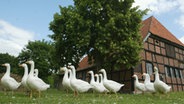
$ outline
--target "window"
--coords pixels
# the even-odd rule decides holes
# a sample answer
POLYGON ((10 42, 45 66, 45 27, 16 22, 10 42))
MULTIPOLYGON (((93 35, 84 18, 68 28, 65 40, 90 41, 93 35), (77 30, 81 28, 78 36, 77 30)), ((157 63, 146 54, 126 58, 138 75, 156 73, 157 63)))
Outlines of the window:
POLYGON ((172 78, 176 77, 175 70, 174 69, 170 67, 171 77, 174 77, 172 78))
POLYGON ((159 41, 157 40, 155 40, 155 44, 159 45, 159 41))
POLYGON ((175 53, 174 46, 173 46, 166 44, 166 54, 167 56, 175 58, 175 53))
POLYGON ((152 75, 153 71, 153 65, 150 63, 146 63, 146 70, 149 75, 152 75))
POLYGON ((177 69, 175 69, 175 72, 176 78, 180 78, 179 72, 181 72, 177 69))
POLYGON ((179 71, 180 75, 180 78, 183 79, 183 77, 182 70, 179 71))
POLYGON ((165 72, 167 77, 178 78, 179 78, 183 79, 182 70, 171 67, 167 66, 165 66, 165 72))
POLYGON ((171 72, 169 67, 165 67, 165 72, 167 77, 171 77, 171 72))

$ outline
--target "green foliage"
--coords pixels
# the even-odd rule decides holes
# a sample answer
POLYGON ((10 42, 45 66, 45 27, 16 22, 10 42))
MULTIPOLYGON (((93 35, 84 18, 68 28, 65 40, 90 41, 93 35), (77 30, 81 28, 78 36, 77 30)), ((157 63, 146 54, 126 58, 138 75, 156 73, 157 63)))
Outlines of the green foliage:
POLYGON ((0 73, 5 72, 6 72, 6 68, 2 66, 1 65, 1 64, 8 63, 10 64, 11 68, 11 73, 16 73, 16 74, 20 73, 20 71, 18 65, 18 59, 16 57, 12 56, 7 53, 0 53, 0 73))
POLYGON ((36 67, 39 71, 39 75, 38 76, 43 79, 43 80, 48 81, 47 77, 50 75, 49 71, 50 69, 55 70, 57 70, 58 66, 58 65, 59 64, 55 63, 53 54, 55 53, 54 50, 54 45, 50 42, 48 42, 44 40, 41 41, 39 40, 37 41, 30 41, 26 47, 22 50, 18 57, 18 58, 20 62, 21 63, 26 62, 28 60, 33 60, 35 63, 35 69, 36 67))
POLYGON ((65 65, 70 62, 74 63, 75 65, 78 64, 79 61, 81 56, 84 55, 86 49, 82 49, 80 48, 85 48, 85 46, 81 47, 81 44, 83 44, 81 40, 85 40, 86 42, 86 36, 88 36, 89 35, 82 34, 79 32, 77 32, 85 29, 77 25, 79 25, 85 27, 85 25, 82 21, 81 16, 77 14, 76 9, 71 6, 67 7, 69 8, 61 7, 60 6, 61 12, 61 14, 56 13, 54 16, 54 22, 53 20, 50 24, 50 29, 56 34, 52 35, 51 34, 51 38, 55 40, 56 44, 56 50, 57 60, 61 65, 61 66, 65 65))
POLYGON ((54 85, 57 83, 54 81, 58 81, 57 78, 58 80, 58 75, 56 74, 52 74, 48 77, 48 81, 51 87, 52 88, 56 88, 58 86, 54 85))
POLYGON ((134 66, 139 62, 140 58, 139 54, 142 48, 142 41, 140 33, 141 22, 142 17, 146 14, 146 10, 143 11, 139 10, 139 7, 132 7, 133 0, 121 0, 123 1, 115 0, 86 0, 88 1, 80 0, 74 0, 74 6, 64 7, 60 7, 60 13, 56 13, 53 20, 50 24, 50 29, 55 33, 50 36, 56 44, 56 52, 59 57, 58 58, 59 62, 66 64, 71 61, 75 65, 77 65, 80 59, 84 54, 88 54, 89 59, 94 59, 96 64, 104 68, 109 69, 118 69, 123 66, 127 68, 134 66))

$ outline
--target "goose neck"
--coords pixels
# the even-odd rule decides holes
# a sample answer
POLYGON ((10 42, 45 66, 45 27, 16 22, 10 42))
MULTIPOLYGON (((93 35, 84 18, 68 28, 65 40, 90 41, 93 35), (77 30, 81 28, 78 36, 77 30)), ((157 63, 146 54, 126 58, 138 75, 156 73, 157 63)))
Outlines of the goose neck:
POLYGON ((138 83, 138 77, 136 75, 135 79, 135 83, 138 83))
POLYGON ((35 68, 34 63, 31 63, 31 67, 30 74, 32 77, 34 74, 34 66, 35 68))
POLYGON ((159 73, 157 71, 155 74, 155 80, 160 80, 159 77, 159 73))
POLYGON ((71 79, 72 75, 71 70, 68 70, 69 79, 71 79))
POLYGON ((72 78, 76 78, 76 73, 74 68, 72 68, 72 78))
POLYGON ((150 79, 149 75, 146 75, 145 77, 145 81, 143 82, 150 82, 150 79))
POLYGON ((92 71, 91 76, 91 81, 89 82, 94 82, 94 73, 92 71))
POLYGON ((66 70, 64 74, 64 78, 68 78, 68 70, 66 70))
POLYGON ((28 74, 28 67, 26 65, 24 68, 24 76, 27 76, 28 74))
POLYGON ((96 82, 99 83, 99 76, 96 76, 96 82))
POLYGON ((9 65, 7 66, 6 67, 6 71, 5 75, 11 76, 10 75, 10 65, 9 65))
POLYGON ((106 71, 103 71, 103 80, 107 80, 107 76, 106 71))

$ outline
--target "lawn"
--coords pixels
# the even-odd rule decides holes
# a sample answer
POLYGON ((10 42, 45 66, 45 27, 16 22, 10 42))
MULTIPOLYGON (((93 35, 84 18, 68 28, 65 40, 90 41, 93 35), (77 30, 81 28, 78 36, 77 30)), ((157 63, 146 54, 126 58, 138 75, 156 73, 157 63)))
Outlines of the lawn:
POLYGON ((42 97, 41 98, 37 98, 35 97, 31 99, 27 96, 26 96, 24 92, 15 92, 13 96, 10 93, 5 95, 1 90, 0 95, 0 104, 25 104, 29 103, 34 104, 183 104, 184 102, 184 92, 171 92, 170 94, 166 95, 155 94, 155 95, 150 94, 146 94, 142 95, 142 94, 137 95, 129 94, 116 94, 118 95, 113 94, 109 94, 105 95, 105 94, 87 93, 80 94, 78 97, 74 97, 73 93, 72 92, 67 94, 66 92, 59 90, 53 89, 49 89, 49 90, 42 93, 42 97))

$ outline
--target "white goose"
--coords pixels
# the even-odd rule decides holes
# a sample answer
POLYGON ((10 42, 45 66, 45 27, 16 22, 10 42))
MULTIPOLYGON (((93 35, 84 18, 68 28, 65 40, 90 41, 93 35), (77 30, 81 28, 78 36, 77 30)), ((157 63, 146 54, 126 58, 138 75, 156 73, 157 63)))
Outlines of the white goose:
POLYGON ((88 90, 92 88, 92 87, 88 82, 78 79, 76 79, 76 74, 75 67, 72 65, 67 66, 72 70, 72 76, 70 82, 71 86, 74 91, 74 95, 77 96, 78 94, 78 92, 87 92, 88 90))
POLYGON ((137 75, 134 74, 132 77, 135 78, 134 85, 135 83, 135 89, 136 89, 142 92, 143 94, 146 90, 145 85, 144 84, 139 82, 138 79, 137 75))
POLYGON ((39 78, 34 76, 34 61, 28 61, 25 63, 31 64, 31 69, 27 79, 27 83, 29 87, 31 90, 30 98, 31 97, 32 99, 32 91, 35 90, 39 92, 39 98, 40 96, 40 92, 48 89, 49 87, 50 89, 50 85, 45 83, 42 79, 39 78))
POLYGON ((99 82, 102 89, 104 89, 105 94, 106 93, 110 91, 104 87, 106 86, 103 85, 103 78, 102 74, 97 75, 99 76, 100 81, 99 82))
POLYGON ((2 78, 1 79, 1 83, 4 87, 5 89, 12 90, 12 91, 17 89, 21 84, 22 83, 17 82, 14 78, 10 77, 10 64, 8 63, 3 64, 1 65, 6 67, 6 72, 2 78))
MULTIPOLYGON (((100 85, 100 87, 104 93, 106 93, 110 91, 104 87, 103 82, 103 78, 102 74, 95 74, 95 76, 99 77, 99 81, 98 82, 100 85)), ((98 78, 97 77, 97 79, 98 79, 98 78)))
POLYGON ((166 94, 164 93, 166 93, 170 91, 171 87, 172 86, 169 86, 165 83, 159 79, 159 77, 158 68, 156 67, 154 67, 154 72, 155 76, 154 87, 156 91, 157 92, 166 94))
POLYGON ((96 73, 95 76, 97 76, 97 80, 96 83, 94 79, 94 75, 93 71, 92 71, 87 72, 91 75, 91 79, 90 82, 91 86, 93 86, 94 91, 101 93, 105 92, 105 90, 101 85, 99 82, 99 77, 96 73))
POLYGON ((34 69, 34 76, 37 77, 38 77, 39 72, 38 69, 34 69))
POLYGON ((63 87, 67 89, 67 93, 68 91, 68 89, 74 90, 71 88, 70 82, 71 76, 71 70, 69 70, 65 67, 61 67, 60 70, 60 71, 64 71, 64 74, 62 83, 63 87), (68 75, 69 73, 69 77, 68 75))
POLYGON ((28 72, 28 68, 27 64, 22 64, 18 66, 25 68, 24 69, 24 75, 23 75, 21 83, 24 88, 29 89, 28 85, 27 84, 28 72))
POLYGON ((100 83, 99 79, 100 79, 98 74, 96 74, 95 73, 94 78, 96 77, 96 81, 94 82, 99 83, 100 83))
POLYGON ((117 93, 121 88, 122 86, 123 88, 124 84, 121 84, 112 80, 108 80, 107 77, 105 69, 100 69, 102 70, 98 71, 103 73, 103 84, 105 87, 107 89, 111 92, 117 93))
POLYGON ((154 84, 150 81, 150 75, 146 73, 143 73, 143 75, 145 78, 144 83, 146 90, 147 91, 152 93, 156 93, 155 92, 154 84))

